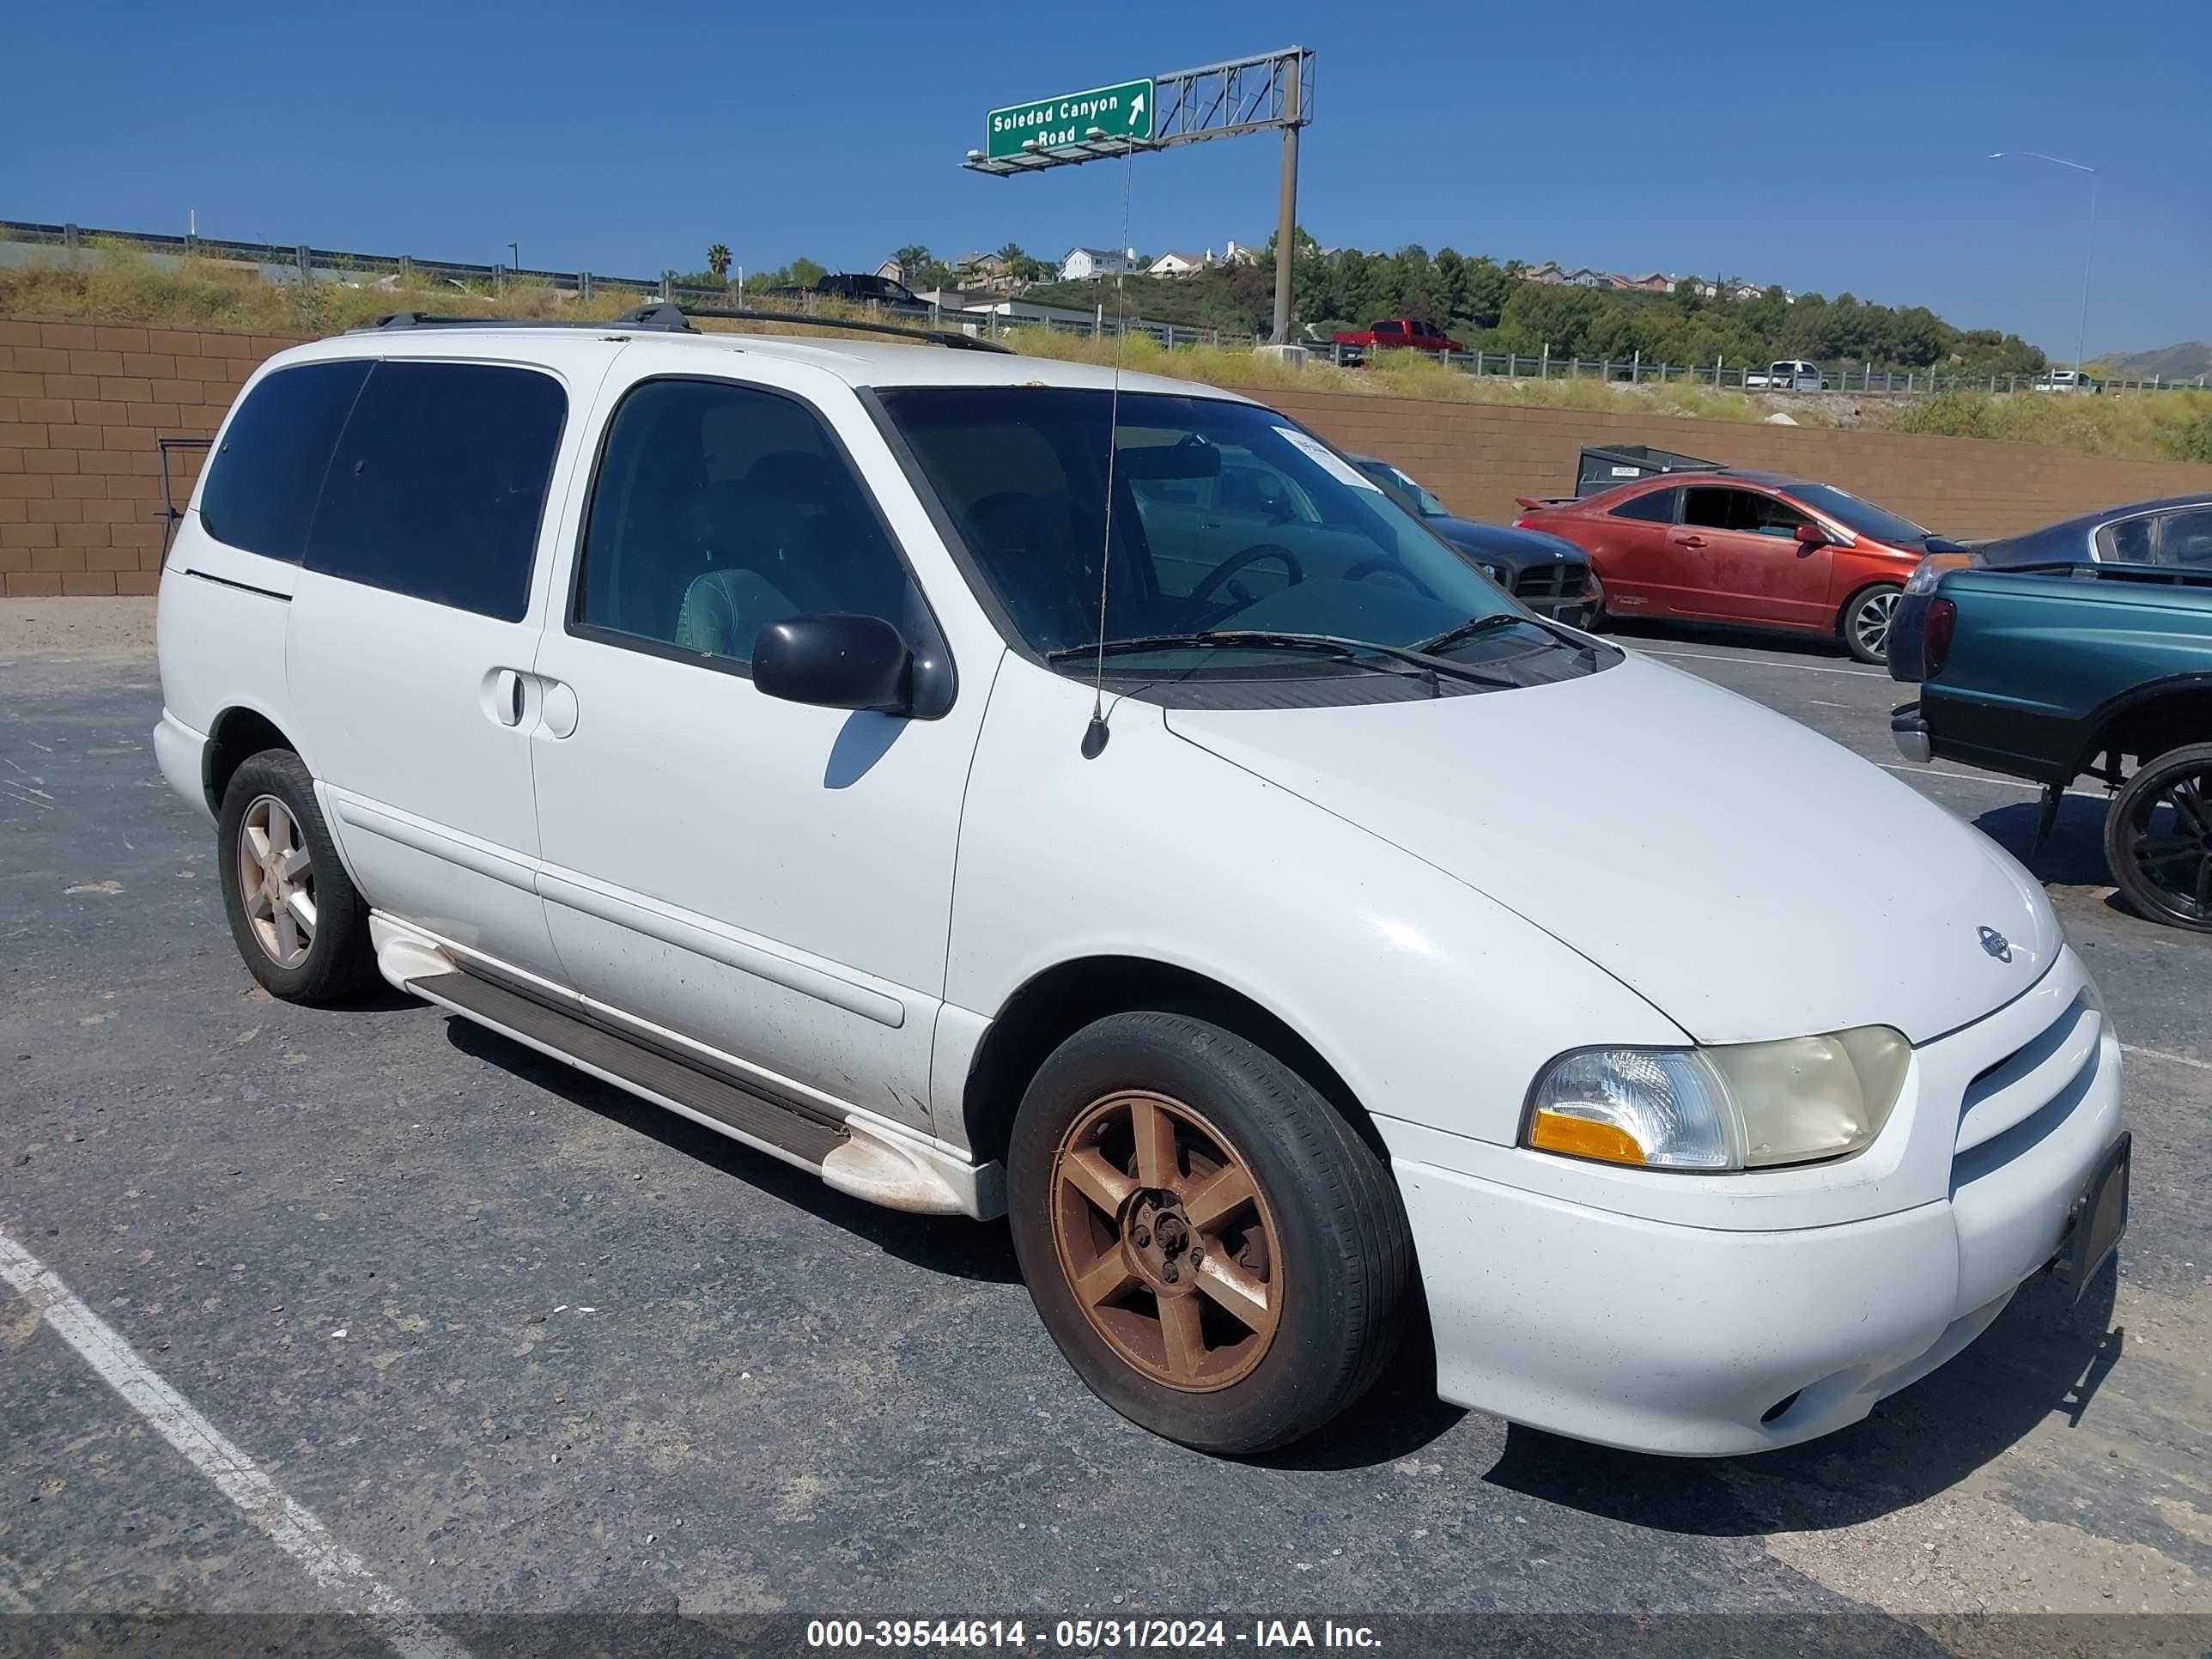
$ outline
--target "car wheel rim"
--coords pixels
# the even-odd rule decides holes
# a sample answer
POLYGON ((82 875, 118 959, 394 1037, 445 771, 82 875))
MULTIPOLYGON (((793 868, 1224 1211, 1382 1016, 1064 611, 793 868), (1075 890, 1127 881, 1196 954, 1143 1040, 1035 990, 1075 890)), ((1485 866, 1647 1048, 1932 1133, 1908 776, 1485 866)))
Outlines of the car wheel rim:
POLYGON ((313 866, 297 820, 283 801, 265 794, 250 804, 240 823, 237 848, 240 897, 250 927, 263 952, 280 968, 295 969, 305 961, 312 947, 317 917, 313 866))
POLYGON ((1856 608, 1852 622, 1853 635, 1863 649, 1871 655, 1881 656, 1886 654, 1887 641, 1900 596, 1894 591, 1870 595, 1856 608))
POLYGON ((1280 1323, 1283 1260, 1273 1213, 1249 1168, 1230 1140, 1194 1109, 1163 1095, 1127 1091, 1102 1097, 1079 1114, 1055 1153, 1049 1199, 1058 1262, 1084 1319, 1120 1358, 1151 1381, 1188 1393, 1212 1392, 1249 1376, 1270 1348, 1280 1323))
POLYGON ((2150 789, 2131 806, 2127 826, 2127 854, 2142 882, 2172 916, 2197 924, 2212 921, 2212 766, 2178 771, 2150 789))

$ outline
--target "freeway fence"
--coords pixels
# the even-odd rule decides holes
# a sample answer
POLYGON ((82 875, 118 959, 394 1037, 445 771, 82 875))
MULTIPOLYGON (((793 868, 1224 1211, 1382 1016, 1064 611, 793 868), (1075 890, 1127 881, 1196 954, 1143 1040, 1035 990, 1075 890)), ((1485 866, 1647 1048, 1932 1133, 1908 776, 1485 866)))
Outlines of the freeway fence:
MULTIPOLYGON (((1926 369, 1891 371, 1868 363, 1860 368, 1822 368, 1818 386, 1781 380, 1767 385, 1768 363, 1674 365, 1630 359, 1592 359, 1496 352, 1420 353, 1472 374, 1543 379, 1595 379, 1626 384, 1702 384, 1722 388, 1782 392, 1923 395, 1953 390, 1995 393, 2027 392, 2055 392, 2072 390, 2055 384, 2044 374, 1960 374, 1926 369)), ((2189 380, 2091 378, 2087 389, 2112 393, 2205 389, 2206 376, 2189 380)), ((1308 350, 1340 366, 1356 366, 1372 355, 1364 349, 1309 340, 1308 350)))
MULTIPOLYGON (((253 268, 271 283, 326 282, 359 286, 446 287, 480 297, 495 296, 510 285, 525 285, 586 300, 609 293, 708 306, 748 301, 813 313, 817 297, 807 292, 748 293, 742 283, 709 287, 678 283, 666 274, 647 277, 362 253, 314 247, 0 220, 0 250, 9 244, 59 252, 125 250, 161 264, 197 258, 253 268)), ((1085 335, 1112 336, 1122 331, 1149 336, 1169 349, 1224 343, 1224 331, 1134 317, 1120 325, 1103 310, 1086 319, 1024 302, 1018 296, 1006 295, 964 308, 867 302, 866 313, 993 337, 1024 326, 1085 335)))
MULTIPOLYGON (((202 258, 257 268, 271 283, 329 282, 368 286, 382 282, 410 287, 447 285, 476 295, 495 295, 509 284, 526 284, 587 300, 605 291, 696 304, 727 304, 744 298, 743 286, 702 287, 676 283, 667 275, 643 277, 353 252, 321 248, 0 220, 0 244, 59 249, 121 247, 158 260, 202 258)), ((1101 309, 1086 318, 1007 296, 995 296, 965 309, 868 303, 870 313, 994 337, 1022 327, 1103 337, 1121 331, 1148 336, 1167 348, 1255 343, 1223 331, 1133 317, 1119 325, 1101 309)), ((1700 384, 1739 391, 1765 374, 1765 364, 1680 365, 1492 352, 1431 354, 1465 373, 1515 378, 1597 379, 1631 384, 1700 384)), ((1991 392, 2059 390, 2043 376, 2014 374, 1966 375, 1922 369, 1893 371, 1868 365, 1822 370, 1821 386, 1772 389, 1869 395, 1920 395, 1951 390, 1991 392)), ((2191 380, 2118 379, 2093 380, 2098 392, 2142 392, 2205 387, 2205 376, 2191 380)), ((1311 339, 1302 343, 1315 356, 1346 367, 1367 355, 1311 339)), ((812 312, 816 297, 805 292, 772 295, 775 305, 812 312)))

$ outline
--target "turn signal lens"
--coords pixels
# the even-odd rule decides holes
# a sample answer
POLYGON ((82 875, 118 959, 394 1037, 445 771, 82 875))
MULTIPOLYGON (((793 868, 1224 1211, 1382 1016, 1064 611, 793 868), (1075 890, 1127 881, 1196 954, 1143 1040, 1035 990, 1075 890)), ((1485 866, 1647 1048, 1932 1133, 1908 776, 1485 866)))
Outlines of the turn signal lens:
POLYGON ((1537 1149, 1608 1162, 1639 1165, 1646 1162, 1643 1149, 1630 1133, 1614 1125, 1565 1111, 1539 1109, 1533 1117, 1528 1137, 1530 1146, 1537 1149))

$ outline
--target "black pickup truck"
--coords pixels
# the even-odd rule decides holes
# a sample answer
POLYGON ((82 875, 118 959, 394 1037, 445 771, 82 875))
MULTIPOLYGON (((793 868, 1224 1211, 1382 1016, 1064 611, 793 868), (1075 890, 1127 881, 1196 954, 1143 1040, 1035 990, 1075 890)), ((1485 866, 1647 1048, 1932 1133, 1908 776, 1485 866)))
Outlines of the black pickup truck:
POLYGON ((1897 680, 1920 684, 1920 699, 1893 712, 1893 734, 1908 760, 1950 759, 2041 783, 2045 793, 2039 842, 2050 832, 2066 786, 2087 773, 2115 791, 2103 838, 2113 878, 2124 897, 2144 916, 2174 926, 2212 933, 2212 569, 2106 562, 1948 568, 1931 559, 1907 586, 1927 599, 1910 637, 1893 641, 1889 671, 1897 680))

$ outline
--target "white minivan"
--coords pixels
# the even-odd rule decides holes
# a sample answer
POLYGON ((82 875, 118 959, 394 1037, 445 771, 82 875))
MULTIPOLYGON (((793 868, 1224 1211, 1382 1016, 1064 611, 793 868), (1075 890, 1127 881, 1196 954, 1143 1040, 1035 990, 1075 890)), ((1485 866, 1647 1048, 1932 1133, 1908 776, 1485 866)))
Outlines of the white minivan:
POLYGON ((2038 884, 1993 843, 1878 769, 1792 721, 1647 659, 1522 611, 1331 447, 1264 405, 1190 384, 976 349, 699 332, 666 307, 604 325, 485 327, 410 318, 280 353, 252 378, 228 417, 167 561, 160 593, 162 770, 216 827, 231 927, 250 972, 275 995, 313 1003, 382 979, 873 1201, 1008 1222, 1041 1318, 1083 1380, 1127 1418, 1193 1447, 1249 1453, 1313 1431, 1375 1379, 1410 1316, 1432 1327, 1442 1396, 1576 1437, 1674 1454, 1741 1454, 1830 1432, 1960 1351, 2041 1268, 2086 1279, 2115 1247, 2127 1194, 2118 1042, 2038 884))

